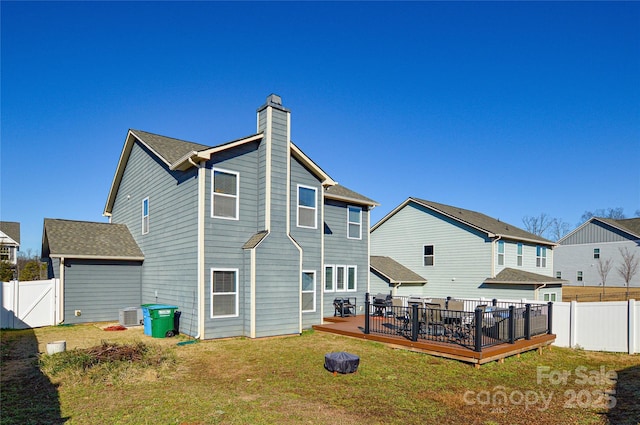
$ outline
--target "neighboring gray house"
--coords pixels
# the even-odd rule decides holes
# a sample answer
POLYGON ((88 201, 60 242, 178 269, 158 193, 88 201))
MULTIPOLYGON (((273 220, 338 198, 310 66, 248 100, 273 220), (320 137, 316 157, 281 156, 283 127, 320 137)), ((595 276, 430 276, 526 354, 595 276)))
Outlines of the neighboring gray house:
MULTIPOLYGON (((337 297, 356 297, 359 305, 363 305, 369 277, 369 210, 378 204, 370 199, 339 185, 290 140, 290 111, 282 105, 280 97, 271 94, 257 112, 257 133, 216 146, 204 145, 135 130, 128 132, 104 210, 113 225, 125 225, 144 256, 140 268, 140 303, 175 304, 181 311, 181 331, 203 339, 238 336, 257 337, 299 333, 334 313, 333 300, 337 297)), ((89 286, 103 285, 87 277, 85 284, 89 286)))
POLYGON ((60 278, 60 286, 57 309, 58 315, 57 322, 63 322, 67 324, 117 320, 119 308, 133 306, 139 306, 141 302, 141 265, 144 257, 126 225, 54 219, 45 218, 43 229, 42 257, 47 259, 49 278, 60 278))
MULTIPOLYGON (((602 279, 598 269, 609 260, 611 265, 609 272, 606 276, 605 286, 627 286, 624 280, 617 271, 622 262, 622 255, 620 251, 626 249, 637 258, 640 258, 640 218, 625 219, 621 220, 593 217, 558 241, 559 245, 556 249, 554 268, 554 275, 567 280, 569 285, 592 286, 602 285, 602 279)), ((640 283, 640 268, 630 282, 630 286, 639 287, 640 283)))
POLYGON ((17 252, 19 251, 20 243, 20 223, 18 222, 0 221, 0 261, 7 261, 14 266, 17 264, 17 252))
POLYGON ((409 198, 371 228, 371 266, 370 285, 372 293, 387 293, 391 291, 398 295, 413 295, 439 297, 476 297, 561 301, 562 280, 552 278, 554 243, 511 225, 477 212, 415 198, 409 198))

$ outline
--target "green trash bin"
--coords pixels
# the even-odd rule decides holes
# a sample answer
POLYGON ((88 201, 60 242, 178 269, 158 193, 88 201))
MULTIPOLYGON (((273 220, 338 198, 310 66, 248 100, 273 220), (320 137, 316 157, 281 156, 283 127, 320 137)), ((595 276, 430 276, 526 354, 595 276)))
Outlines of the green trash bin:
POLYGON ((162 338, 174 336, 177 332, 174 328, 174 316, 175 312, 178 308, 177 306, 160 304, 148 304, 144 306, 148 308, 151 324, 151 336, 155 338, 162 338))

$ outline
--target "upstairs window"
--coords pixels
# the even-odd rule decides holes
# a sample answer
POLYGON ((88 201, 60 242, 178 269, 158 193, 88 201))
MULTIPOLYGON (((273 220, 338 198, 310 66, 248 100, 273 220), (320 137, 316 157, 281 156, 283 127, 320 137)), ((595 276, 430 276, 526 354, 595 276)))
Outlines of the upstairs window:
POLYGON ((362 217, 362 208, 354 206, 348 206, 348 239, 361 239, 362 217))
POLYGON ((317 193, 316 188, 298 185, 297 221, 297 226, 316 229, 317 225, 317 193))
POLYGON ((213 169, 212 198, 212 216, 216 218, 231 219, 238 219, 239 191, 239 177, 237 173, 218 169, 213 169))
POLYGON ((143 198, 142 205, 142 233, 143 235, 148 233, 149 231, 149 199, 148 197, 144 199, 143 198))
POLYGON ((522 243, 518 243, 517 246, 517 266, 522 266, 523 264, 523 245, 522 243))
POLYGON ((504 245, 504 241, 498 241, 497 247, 498 253, 498 265, 502 266, 503 264, 504 266, 504 253, 505 253, 504 249, 505 249, 504 245))
POLYGON ((546 247, 538 246, 536 248, 536 267, 539 267, 546 268, 546 251, 547 251, 546 247))
POLYGON ((434 246, 432 245, 425 245, 423 248, 423 258, 424 256, 423 262, 424 266, 433 266, 434 264, 434 246))
POLYGON ((593 251, 593 258, 595 259, 599 259, 600 257, 600 249, 598 248, 594 248, 593 251))
POLYGON ((556 271, 556 277, 557 279, 561 279, 562 278, 562 274, 561 271, 556 271))

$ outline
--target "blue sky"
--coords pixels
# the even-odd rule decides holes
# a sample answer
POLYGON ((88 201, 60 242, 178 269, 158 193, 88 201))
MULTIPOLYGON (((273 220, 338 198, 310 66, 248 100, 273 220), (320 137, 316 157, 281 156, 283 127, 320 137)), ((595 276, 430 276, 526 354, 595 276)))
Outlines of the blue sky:
POLYGON ((372 225, 410 196, 476 210, 523 228, 522 217, 544 213, 576 225, 584 211, 621 206, 628 217, 640 208, 640 3, 634 2, 470 2, 280 2, 1 2, 1 81, 0 220, 21 222, 22 251, 40 252, 44 217, 106 222, 102 213, 128 128, 133 128, 214 146, 255 132, 255 110, 274 92, 292 112, 292 140, 338 182, 381 203, 372 213, 372 225))

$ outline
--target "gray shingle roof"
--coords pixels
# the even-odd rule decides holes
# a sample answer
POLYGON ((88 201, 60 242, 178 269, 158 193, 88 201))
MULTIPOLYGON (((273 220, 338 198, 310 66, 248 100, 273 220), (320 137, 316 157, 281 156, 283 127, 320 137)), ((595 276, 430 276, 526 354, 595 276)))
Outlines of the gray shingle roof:
POLYGON ((332 199, 335 199, 347 201, 351 201, 359 204, 363 204, 373 206, 379 205, 377 202, 356 192, 349 189, 341 185, 337 184, 327 187, 325 190, 325 197, 332 199))
POLYGON ((423 284, 428 283, 426 279, 389 257, 383 256, 370 256, 370 267, 375 271, 382 275, 389 280, 390 283, 395 284, 399 283, 408 284, 423 284))
POLYGON ((0 221, 0 230, 8 236, 19 244, 20 244, 20 223, 18 222, 0 221))
POLYGON ((78 258, 107 259, 136 260, 140 261, 144 259, 144 255, 133 238, 127 226, 123 224, 102 223, 56 219, 44 219, 43 256, 78 258))
POLYGON ((433 202, 416 198, 408 198, 411 200, 449 216, 458 221, 472 226, 493 234, 502 236, 507 238, 536 241, 551 245, 555 244, 551 241, 512 225, 493 218, 481 213, 456 207, 433 202))
POLYGON ((640 238, 640 218, 622 219, 610 219, 604 218, 594 217, 594 219, 601 221, 610 225, 628 232, 634 236, 640 238))
POLYGON ((146 132, 144 131, 131 129, 130 131, 139 139, 147 145, 157 154, 169 164, 173 164, 174 163, 192 151, 198 151, 208 149, 209 146, 168 137, 146 132))
POLYGON ((242 248, 245 249, 252 249, 256 247, 268 234, 268 232, 266 231, 260 231, 252 236, 243 246, 242 248))
POLYGON ((566 280, 555 278, 548 276, 511 268, 505 268, 497 274, 495 278, 487 278, 483 283, 492 284, 562 284, 567 282, 566 280))

